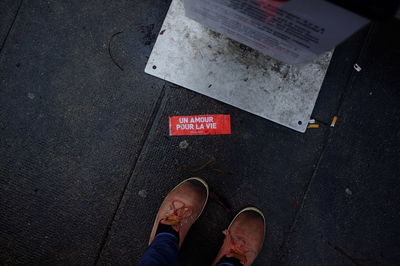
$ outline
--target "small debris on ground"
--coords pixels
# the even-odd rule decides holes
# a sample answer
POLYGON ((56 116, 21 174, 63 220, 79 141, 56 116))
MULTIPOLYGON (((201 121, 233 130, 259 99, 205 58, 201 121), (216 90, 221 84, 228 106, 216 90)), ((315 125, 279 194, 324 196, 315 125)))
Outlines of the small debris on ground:
POLYGON ((354 64, 354 69, 358 72, 359 72, 363 69, 357 64, 354 64))
POLYGON ((334 127, 337 121, 338 117, 336 116, 334 116, 331 123, 330 127, 334 127))
POLYGON ((188 148, 189 144, 185 139, 183 142, 182 140, 179 144, 179 148, 181 149, 185 149, 188 148))
POLYGON ((215 201, 227 211, 230 212, 231 210, 231 208, 227 200, 221 196, 216 193, 211 191, 209 195, 209 197, 210 199, 215 201))
POLYGON ((111 44, 114 37, 122 33, 124 31, 120 31, 115 33, 110 37, 108 44, 108 50, 109 56, 114 64, 122 71, 124 71, 123 67, 116 61, 112 54, 111 49, 111 44))
POLYGON ((35 94, 30 92, 30 93, 27 94, 27 97, 32 100, 35 98, 35 94))
POLYGON ((355 265, 363 265, 362 262, 366 260, 363 259, 357 258, 355 258, 351 256, 345 251, 341 248, 335 245, 328 242, 328 245, 335 250, 341 255, 349 260, 355 265))
POLYGON ((147 191, 145 190, 140 190, 138 193, 139 196, 143 198, 146 198, 147 196, 147 191))
POLYGON ((316 121, 315 119, 310 119, 309 122, 309 124, 313 124, 317 122, 316 121))
POLYGON ((184 170, 192 173, 196 173, 209 168, 207 167, 215 163, 215 161, 216 161, 214 157, 211 157, 208 161, 199 167, 198 168, 194 168, 182 169, 184 170))
POLYGON ((222 169, 214 168, 210 170, 212 170, 213 171, 220 174, 231 175, 232 175, 234 174, 230 171, 222 169))
POLYGON ((345 192, 347 195, 352 195, 352 191, 348 188, 347 189, 346 187, 345 192))

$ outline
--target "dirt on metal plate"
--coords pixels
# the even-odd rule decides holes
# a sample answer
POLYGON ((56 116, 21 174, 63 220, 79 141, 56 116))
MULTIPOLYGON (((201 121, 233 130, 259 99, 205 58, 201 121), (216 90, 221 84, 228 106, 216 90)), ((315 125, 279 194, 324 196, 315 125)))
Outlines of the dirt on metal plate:
POLYGON ((282 63, 211 30, 185 16, 182 0, 173 0, 144 72, 213 98, 288 127, 300 132, 305 132, 332 55, 332 51, 323 54, 310 63, 295 66, 282 63))

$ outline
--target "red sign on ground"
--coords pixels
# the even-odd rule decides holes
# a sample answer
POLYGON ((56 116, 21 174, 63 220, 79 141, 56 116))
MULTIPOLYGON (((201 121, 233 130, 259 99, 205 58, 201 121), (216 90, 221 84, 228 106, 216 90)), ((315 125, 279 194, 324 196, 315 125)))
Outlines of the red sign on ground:
POLYGON ((197 115, 195 116, 173 116, 169 117, 169 130, 171 136, 186 135, 210 135, 227 134, 231 134, 231 126, 230 115, 197 115))

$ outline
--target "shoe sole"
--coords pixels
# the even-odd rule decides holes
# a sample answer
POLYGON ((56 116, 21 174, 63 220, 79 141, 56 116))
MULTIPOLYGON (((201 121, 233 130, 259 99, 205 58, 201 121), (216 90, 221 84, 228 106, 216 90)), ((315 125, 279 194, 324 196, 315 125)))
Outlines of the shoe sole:
MULTIPOLYGON (((187 179, 186 179, 181 182, 171 189, 170 192, 172 191, 185 182, 193 180, 195 180, 201 183, 206 189, 206 199, 200 212, 196 219, 196 222, 203 212, 206 205, 208 201, 209 195, 209 189, 208 185, 205 180, 199 177, 192 177, 187 179)), ((155 233, 157 229, 158 223, 157 225, 158 218, 157 214, 156 216, 151 233, 148 245, 150 245, 155 236, 155 233)))

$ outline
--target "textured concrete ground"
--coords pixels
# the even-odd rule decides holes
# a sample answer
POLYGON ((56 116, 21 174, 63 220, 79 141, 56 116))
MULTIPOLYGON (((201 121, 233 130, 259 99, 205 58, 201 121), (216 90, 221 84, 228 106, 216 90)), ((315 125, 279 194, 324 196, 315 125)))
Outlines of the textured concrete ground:
POLYGON ((372 24, 336 49, 313 114, 322 126, 301 134, 235 108, 146 75, 143 70, 169 5, 169 1, 7 1, 0 2, 0 263, 5 265, 22 264, 136 264, 145 248, 155 213, 163 197, 178 182, 192 175, 204 177, 214 192, 226 201, 228 206, 223 207, 211 199, 204 214, 190 233, 180 256, 180 265, 208 265, 213 258, 223 237, 221 232, 240 208, 251 204, 262 208, 267 218, 267 240, 255 265, 285 264, 290 265, 394 265, 400 258, 399 199, 400 145, 399 40, 393 33, 399 30, 399 22, 391 21, 372 24), (168 137, 168 115, 230 114, 232 118, 232 135, 168 137), (335 128, 328 127, 334 114, 340 117, 335 128), (359 73, 352 68, 356 62, 363 68, 359 73), (110 58, 109 48, 118 66, 110 58), (207 164, 201 171, 195 169, 207 164))

